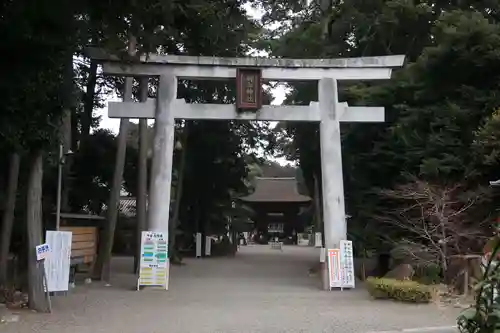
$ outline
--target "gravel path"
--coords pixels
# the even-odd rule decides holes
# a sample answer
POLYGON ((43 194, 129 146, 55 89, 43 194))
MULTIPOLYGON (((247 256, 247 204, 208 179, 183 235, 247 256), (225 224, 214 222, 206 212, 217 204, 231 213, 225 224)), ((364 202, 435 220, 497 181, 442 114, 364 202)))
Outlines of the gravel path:
POLYGON ((53 314, 46 315, 23 312, 19 322, 1 325, 0 329, 2 333, 48 332, 53 333, 185 333, 307 332, 360 333, 397 330, 421 327, 455 325, 457 310, 430 305, 410 305, 370 300, 366 292, 360 287, 354 290, 325 292, 318 289, 319 283, 318 278, 308 276, 308 269, 319 257, 316 249, 305 247, 284 247, 283 253, 265 246, 243 246, 235 258, 190 259, 185 266, 172 268, 170 291, 148 290, 137 292, 132 290, 135 285, 134 277, 126 272, 131 270, 132 262, 129 258, 115 258, 113 269, 115 273, 112 287, 106 287, 98 283, 87 286, 78 286, 70 295, 53 298, 53 314))

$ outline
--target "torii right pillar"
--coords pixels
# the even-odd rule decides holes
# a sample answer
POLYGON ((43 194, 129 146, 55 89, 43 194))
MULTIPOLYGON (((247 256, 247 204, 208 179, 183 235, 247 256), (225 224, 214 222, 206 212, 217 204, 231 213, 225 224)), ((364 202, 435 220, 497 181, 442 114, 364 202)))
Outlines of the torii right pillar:
MULTIPOLYGON (((318 97, 320 116, 320 148, 321 158, 323 211, 325 250, 332 249, 340 247, 340 241, 347 239, 347 229, 345 211, 343 178, 342 163, 340 124, 340 119, 345 108, 338 101, 337 80, 330 78, 324 78, 319 81, 318 93, 318 97)), ((328 267, 326 259, 322 269, 323 288, 329 290, 328 267)))

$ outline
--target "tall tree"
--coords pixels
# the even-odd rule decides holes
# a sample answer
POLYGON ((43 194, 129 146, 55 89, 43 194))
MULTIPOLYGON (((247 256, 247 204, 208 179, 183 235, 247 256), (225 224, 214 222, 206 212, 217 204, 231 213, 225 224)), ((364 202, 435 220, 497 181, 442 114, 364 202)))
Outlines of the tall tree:
POLYGON ((43 292, 43 267, 36 262, 34 248, 42 242, 42 202, 43 150, 48 148, 57 136, 57 132, 54 128, 60 124, 62 112, 60 94, 62 87, 60 83, 63 71, 61 64, 68 50, 73 47, 73 40, 69 38, 65 26, 67 18, 71 17, 72 9, 67 3, 56 0, 41 4, 35 0, 3 2, 0 8, 0 30, 5 32, 3 42, 12 52, 6 54, 7 58, 2 64, 1 72, 12 79, 1 81, 0 87, 7 94, 0 108, 0 140, 14 151, 20 153, 21 149, 28 151, 33 157, 30 162, 30 176, 26 211, 28 236, 27 249, 29 256, 28 276, 29 306, 35 310, 48 311, 48 304, 43 292), (17 29, 10 29, 15 25, 17 29))
MULTIPOLYGON (((96 277, 109 283, 111 275, 111 259, 116 226, 118 215, 118 210, 120 194, 122 190, 123 176, 126 154, 129 120, 123 117, 120 122, 114 173, 107 213, 107 224, 105 229, 104 238, 101 242, 97 260, 95 266, 96 277)), ((124 102, 128 102, 133 100, 133 78, 129 77, 125 79, 123 97, 124 102)), ((128 52, 131 57, 136 53, 136 37, 130 34, 129 37, 128 52)))
POLYGON ((10 161, 10 166, 8 176, 7 198, 2 219, 2 224, 0 246, 0 286, 5 286, 7 283, 8 263, 14 219, 14 214, 16 202, 19 176, 20 162, 20 155, 17 151, 11 154, 10 161))

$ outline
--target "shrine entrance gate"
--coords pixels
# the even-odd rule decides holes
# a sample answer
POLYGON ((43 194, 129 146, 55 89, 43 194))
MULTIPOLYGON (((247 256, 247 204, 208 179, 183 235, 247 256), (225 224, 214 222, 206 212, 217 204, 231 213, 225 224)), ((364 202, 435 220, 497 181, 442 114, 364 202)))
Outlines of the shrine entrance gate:
POLYGON ((301 121, 320 123, 320 135, 325 249, 338 248, 340 241, 346 239, 347 233, 344 198, 341 145, 340 122, 384 122, 384 107, 352 107, 338 101, 337 81, 390 79, 392 69, 403 66, 404 56, 391 56, 337 59, 275 59, 253 58, 230 58, 150 55, 141 58, 139 62, 126 63, 110 56, 98 56, 92 57, 101 62, 104 74, 120 76, 147 77, 159 77, 157 98, 142 102, 109 102, 109 112, 110 118, 155 118, 154 152, 151 173, 151 181, 148 199, 148 223, 150 231, 159 231, 169 234, 169 206, 170 198, 174 137, 174 119, 301 121), (318 81, 318 102, 311 102, 309 106, 260 106, 258 98, 252 98, 245 100, 240 88, 245 84, 244 79, 256 75, 249 81, 257 84, 260 90, 260 79, 271 81, 318 81), (181 99, 177 99, 177 87, 178 79, 227 79, 238 77, 238 104, 189 104, 181 99))

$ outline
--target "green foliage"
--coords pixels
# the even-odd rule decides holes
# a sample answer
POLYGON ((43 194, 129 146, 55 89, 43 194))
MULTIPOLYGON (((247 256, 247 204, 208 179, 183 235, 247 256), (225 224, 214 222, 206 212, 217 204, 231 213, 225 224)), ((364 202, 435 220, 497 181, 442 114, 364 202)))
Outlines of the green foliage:
POLYGON ((375 278, 371 277, 366 280, 366 285, 370 295, 376 299, 390 299, 398 301, 416 303, 428 303, 432 301, 434 292, 433 288, 415 281, 407 280, 402 281, 393 279, 383 278, 375 278))
MULTIPOLYGON (((269 44, 274 56, 311 58, 324 57, 376 56, 405 53, 407 61, 403 69, 395 71, 391 80, 383 83, 340 83, 340 99, 352 105, 368 105, 385 106, 387 122, 380 124, 342 124, 342 139, 344 182, 347 213, 351 216, 348 233, 363 243, 363 247, 383 250, 387 244, 382 239, 386 231, 374 217, 381 211, 392 211, 400 206, 375 194, 381 189, 391 189, 407 182, 406 174, 413 174, 421 180, 440 186, 460 184, 465 192, 498 178, 500 163, 496 138, 498 117, 494 114, 500 103, 497 86, 500 80, 500 37, 499 5, 495 2, 486 4, 474 1, 439 2, 395 0, 385 1, 353 0, 333 3, 328 14, 331 20, 327 38, 322 37, 322 22, 314 12, 269 44)), ((318 128, 313 124, 292 124, 280 126, 278 136, 282 154, 291 159, 298 159, 311 194, 315 178, 321 178, 318 128)), ((317 84, 293 83, 286 104, 306 104, 317 99, 317 84)), ((485 200, 476 203, 466 214, 469 219, 480 225, 494 209, 493 201, 485 200)), ((405 235, 399 228, 392 227, 392 231, 398 238, 405 235)))
MULTIPOLYGON (((137 38, 139 53, 152 52, 171 54, 222 56, 243 56, 256 41, 261 29, 260 24, 248 18, 239 0, 174 2, 165 0, 129 1, 88 1, 71 3, 58 0, 51 0, 42 4, 33 0, 5 1, 0 7, 0 29, 6 33, 2 41, 9 51, 1 65, 3 77, 1 87, 6 96, 0 108, 0 147, 7 156, 12 149, 33 149, 42 145, 47 150, 58 145, 62 111, 71 105, 73 146, 74 155, 71 169, 71 183, 64 180, 64 187, 71 185, 69 201, 72 210, 102 214, 108 200, 115 158, 116 142, 114 134, 101 130, 88 134, 99 125, 93 110, 103 107, 104 98, 111 92, 116 92, 119 97, 123 86, 123 78, 103 78, 98 72, 94 84, 92 79, 95 66, 84 55, 84 50, 89 44, 123 56, 130 36, 137 38), (68 67, 74 65, 74 90, 64 84, 68 67), (78 56, 73 65, 69 60, 74 56, 78 56)), ((259 125, 235 122, 192 122, 188 140, 188 160, 181 209, 181 228, 189 231, 225 228, 224 208, 230 204, 233 196, 247 191, 245 181, 247 170, 244 151, 259 143, 258 134, 259 125)), ((192 103, 233 103, 235 94, 234 82, 213 82, 183 81, 179 85, 179 96, 192 103)), ((134 196, 137 191, 137 145, 134 141, 127 149, 127 158, 124 174, 124 189, 134 196)), ((57 171, 53 164, 47 169, 45 201, 48 207, 53 206, 57 171)), ((179 160, 177 152, 174 158, 174 184, 179 172, 179 160)), ((154 78, 152 81, 150 96, 155 96, 154 78)), ((181 133, 183 126, 177 123, 177 134, 181 133)))
POLYGON ((484 270, 483 278, 475 285, 474 290, 477 292, 475 305, 462 312, 457 319, 458 327, 461 333, 495 333, 500 331, 500 293, 498 292, 500 287, 500 266, 498 262, 494 260, 498 255, 500 248, 500 242, 496 242, 495 246, 484 270))
POLYGON ((8 52, 4 52, 5 58, 0 66, 2 77, 0 81, 0 88, 5 96, 0 107, 0 143, 15 149, 29 149, 35 147, 47 146, 57 133, 57 127, 62 113, 61 78, 63 74, 63 66, 65 58, 72 46, 71 33, 71 26, 67 25, 66 17, 71 16, 71 10, 64 1, 52 0, 43 4, 37 1, 25 0, 27 1, 7 1, 0 6, 0 30, 6 33, 2 37, 2 43, 8 52))
POLYGON ((429 264, 427 265, 417 265, 415 268, 415 273, 413 277, 414 280, 420 283, 428 285, 435 285, 440 283, 442 279, 441 278, 441 266, 433 264, 429 264))

